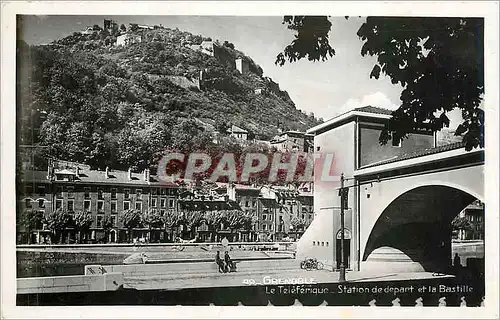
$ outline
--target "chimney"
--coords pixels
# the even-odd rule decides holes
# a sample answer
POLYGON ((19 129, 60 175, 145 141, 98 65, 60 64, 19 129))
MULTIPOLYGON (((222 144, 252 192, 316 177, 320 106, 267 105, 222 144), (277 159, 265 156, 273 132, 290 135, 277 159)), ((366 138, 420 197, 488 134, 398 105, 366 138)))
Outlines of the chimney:
POLYGON ((130 167, 128 170, 128 180, 132 180, 132 172, 130 167))
POLYGON ((143 175, 144 173, 144 180, 149 183, 150 181, 150 171, 149 169, 145 169, 143 175))
POLYGON ((109 166, 106 166, 105 171, 105 178, 108 179, 109 179, 109 166))
POLYGON ((77 165, 76 170, 76 177, 80 177, 80 169, 77 165))

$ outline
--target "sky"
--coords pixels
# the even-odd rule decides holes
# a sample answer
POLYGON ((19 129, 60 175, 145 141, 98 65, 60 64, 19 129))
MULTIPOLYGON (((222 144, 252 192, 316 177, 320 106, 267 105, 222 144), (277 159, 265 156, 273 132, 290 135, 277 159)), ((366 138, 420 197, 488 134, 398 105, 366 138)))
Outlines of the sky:
MULTIPOLYGON (((265 76, 270 77, 279 84, 281 89, 287 91, 297 108, 308 113, 313 112, 317 118, 321 117, 325 120, 355 108, 370 105, 394 110, 399 106, 402 87, 392 84, 389 78, 383 75, 378 79, 370 79, 369 75, 376 61, 376 57, 368 56, 362 57, 360 53, 363 43, 355 34, 366 18, 352 17, 347 20, 343 17, 330 17, 332 24, 329 42, 336 52, 335 56, 324 62, 312 62, 304 59, 293 63, 287 63, 282 67, 275 65, 276 55, 284 49, 293 39, 294 31, 287 30, 280 16, 141 16, 88 15, 84 16, 29 15, 23 17, 18 36, 29 44, 44 44, 61 38, 95 24, 102 25, 104 18, 113 20, 121 24, 135 23, 154 25, 162 25, 168 28, 174 28, 209 37, 215 40, 232 42, 238 50, 243 52, 263 68, 265 76)), ((461 121, 460 112, 453 112, 448 115, 451 120, 450 128, 455 128, 461 121)))

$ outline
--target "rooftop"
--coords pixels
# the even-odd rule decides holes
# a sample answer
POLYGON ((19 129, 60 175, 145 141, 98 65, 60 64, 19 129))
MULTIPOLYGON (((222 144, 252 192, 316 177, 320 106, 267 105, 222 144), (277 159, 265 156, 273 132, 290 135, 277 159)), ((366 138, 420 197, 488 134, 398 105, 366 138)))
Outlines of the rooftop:
POLYGON ((280 143, 285 142, 288 140, 286 139, 282 138, 284 139, 271 140, 270 143, 271 144, 276 144, 280 143))
POLYGON ((247 133, 249 132, 245 130, 234 125, 233 124, 229 130, 228 128, 228 132, 233 133, 247 133))
POLYGON ((280 136, 282 136, 286 134, 291 135, 298 135, 302 136, 306 134, 303 132, 292 130, 288 130, 290 131, 285 131, 281 133, 280 132, 280 136))
POLYGON ((362 116, 381 119, 387 119, 391 118, 392 110, 377 107, 369 106, 365 106, 363 107, 359 107, 339 115, 328 120, 323 123, 311 128, 306 131, 307 134, 315 133, 319 131, 323 131, 330 127, 334 127, 343 121, 344 121, 357 116, 362 116))
POLYGON ((355 108, 354 111, 371 113, 376 114, 380 114, 391 115, 393 111, 388 109, 376 107, 370 106, 365 106, 363 107, 355 108))
MULTIPOLYGON (((131 173, 131 179, 129 180, 127 171, 122 171, 112 170, 108 171, 108 177, 106 177, 106 172, 98 170, 86 170, 80 168, 78 176, 76 170, 66 169, 59 171, 55 170, 55 174, 62 174, 74 176, 75 182, 86 184, 84 183, 113 184, 152 185, 168 187, 178 187, 178 184, 171 182, 165 182, 161 180, 155 175, 150 175, 149 182, 144 180, 144 173, 131 173)), ((47 175, 47 171, 26 171, 22 178, 23 181, 42 182, 49 182, 47 175)), ((57 181, 64 182, 64 180, 55 180, 57 181)))
POLYGON ((463 148, 465 147, 465 143, 463 142, 454 143, 436 147, 418 150, 407 153, 402 154, 396 157, 385 160, 374 164, 370 164, 362 167, 359 169, 363 169, 382 165, 395 162, 406 160, 439 153, 453 150, 463 148))

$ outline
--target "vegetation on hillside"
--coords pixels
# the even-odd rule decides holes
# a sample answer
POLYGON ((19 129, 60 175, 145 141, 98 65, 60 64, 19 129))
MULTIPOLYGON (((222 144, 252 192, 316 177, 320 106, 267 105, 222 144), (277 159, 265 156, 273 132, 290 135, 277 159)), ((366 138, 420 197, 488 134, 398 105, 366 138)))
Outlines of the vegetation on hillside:
POLYGON ((34 150, 34 158, 52 157, 88 164, 95 168, 113 167, 119 169, 133 168, 139 170, 151 166, 159 153, 172 148, 185 150, 213 147, 214 130, 235 125, 249 131, 249 135, 258 139, 270 139, 281 130, 304 130, 319 123, 313 114, 308 115, 298 110, 285 91, 270 79, 262 76, 263 70, 228 41, 217 45, 217 58, 203 53, 192 47, 210 39, 177 30, 166 29, 148 30, 127 30, 142 36, 142 42, 121 46, 115 46, 117 37, 124 32, 123 28, 108 30, 95 26, 93 34, 76 33, 45 46, 29 46, 21 41, 17 42, 18 66, 17 89, 18 135, 20 144, 45 146, 34 150), (250 72, 242 75, 234 67, 235 58, 242 58, 248 62, 250 72), (173 77, 181 77, 187 82, 197 83, 201 70, 203 74, 199 86, 184 86, 174 83, 173 77), (208 122, 216 123, 216 127, 203 125, 208 122), (255 89, 263 89, 257 94, 255 89))

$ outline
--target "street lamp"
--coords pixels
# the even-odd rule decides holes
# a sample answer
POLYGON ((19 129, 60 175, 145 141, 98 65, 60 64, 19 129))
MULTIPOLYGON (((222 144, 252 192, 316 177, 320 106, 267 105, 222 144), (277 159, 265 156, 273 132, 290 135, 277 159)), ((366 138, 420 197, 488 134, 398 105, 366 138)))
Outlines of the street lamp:
POLYGON ((341 208, 340 212, 341 236, 340 253, 341 257, 339 281, 342 282, 346 281, 345 275, 346 269, 345 271, 344 250, 345 250, 344 245, 344 240, 345 236, 344 231, 345 227, 344 226, 344 211, 347 206, 348 192, 348 188, 344 188, 344 172, 341 175, 341 187, 339 191, 340 200, 341 204, 340 208, 341 208))

